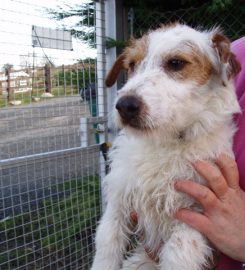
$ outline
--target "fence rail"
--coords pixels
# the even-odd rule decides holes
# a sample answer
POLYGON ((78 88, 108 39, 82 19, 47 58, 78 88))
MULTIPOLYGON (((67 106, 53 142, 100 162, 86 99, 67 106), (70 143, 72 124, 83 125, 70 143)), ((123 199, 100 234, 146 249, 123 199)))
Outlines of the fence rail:
POLYGON ((23 166, 27 164, 29 165, 37 162, 44 162, 51 158, 58 158, 62 156, 64 157, 71 154, 79 152, 79 153, 84 154, 85 154, 91 151, 99 152, 99 146, 97 145, 91 145, 93 146, 83 147, 77 147, 69 149, 57 150, 52 152, 48 152, 26 156, 24 156, 13 158, 0 160, 0 170, 6 169, 11 167, 15 165, 23 166))

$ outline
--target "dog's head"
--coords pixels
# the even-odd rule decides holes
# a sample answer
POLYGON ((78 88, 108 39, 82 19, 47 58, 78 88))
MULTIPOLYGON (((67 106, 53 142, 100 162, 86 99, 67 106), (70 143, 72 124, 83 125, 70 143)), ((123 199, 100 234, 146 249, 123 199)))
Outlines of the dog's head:
POLYGON ((115 116, 117 125, 130 131, 144 134, 153 131, 157 131, 182 137, 188 131, 194 134, 198 128, 195 124, 199 125, 199 130, 206 132, 217 122, 224 121, 227 116, 239 111, 232 84, 232 79, 240 70, 240 66, 230 48, 230 41, 217 29, 209 31, 199 31, 182 24, 174 24, 161 27, 136 40, 132 40, 130 44, 117 59, 106 79, 106 84, 109 88, 114 84, 121 69, 126 69, 128 76, 128 81, 118 93, 118 97, 115 106, 115 116))

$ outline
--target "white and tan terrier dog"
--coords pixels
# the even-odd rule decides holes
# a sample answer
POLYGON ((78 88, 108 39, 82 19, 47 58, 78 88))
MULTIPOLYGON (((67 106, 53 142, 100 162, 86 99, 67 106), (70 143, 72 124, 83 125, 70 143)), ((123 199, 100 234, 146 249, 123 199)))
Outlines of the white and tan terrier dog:
POLYGON ((142 265, 146 265, 145 269, 178 270, 195 270, 212 269, 213 250, 207 239, 199 232, 175 219, 174 214, 177 209, 188 208, 202 211, 201 206, 188 196, 175 190, 174 181, 189 179, 204 184, 205 180, 196 172, 191 163, 200 159, 213 162, 221 152, 233 157, 232 142, 236 128, 233 122, 233 115, 240 111, 233 85, 233 79, 240 69, 240 65, 230 51, 230 42, 219 30, 200 31, 178 23, 164 26, 148 33, 141 38, 133 41, 118 58, 105 80, 108 87, 114 84, 121 69, 126 69, 128 73, 128 81, 119 92, 115 105, 115 121, 121 132, 115 141, 111 156, 111 170, 105 179, 108 204, 97 231, 96 238, 96 253, 91 270, 141 269, 142 265), (151 250, 156 252, 160 262, 151 261, 142 247, 136 248, 134 255, 125 259, 125 253, 132 233, 141 234, 141 247, 146 246, 151 250), (137 226, 132 230, 130 215, 135 210, 139 216, 137 226))

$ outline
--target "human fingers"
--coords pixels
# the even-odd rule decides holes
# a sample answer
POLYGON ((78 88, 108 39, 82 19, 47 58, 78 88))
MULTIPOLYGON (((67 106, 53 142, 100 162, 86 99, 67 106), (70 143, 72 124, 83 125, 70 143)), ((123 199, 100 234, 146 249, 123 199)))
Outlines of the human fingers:
POLYGON ((217 160, 216 159, 216 163, 220 169, 229 187, 235 189, 239 188, 239 173, 236 161, 232 158, 225 154, 221 154, 217 160))
POLYGON ((241 190, 238 192, 229 192, 231 197, 231 201, 236 203, 225 203, 225 212, 223 207, 219 207, 222 203, 217 205, 216 210, 213 215, 209 215, 194 212, 188 209, 181 209, 175 212, 175 216, 177 219, 185 223, 199 231, 205 235, 213 244, 219 251, 236 260, 241 261, 245 261, 245 257, 244 253, 245 247, 244 229, 245 219, 245 192, 241 190))
POLYGON ((197 201, 202 205, 205 211, 209 211, 209 210, 214 208, 214 207, 218 201, 217 197, 215 195, 209 188, 198 183, 188 180, 181 181, 181 180, 175 182, 175 188, 176 190, 187 194, 194 198, 197 201))
POLYGON ((188 209, 180 209, 175 213, 175 217, 179 220, 187 224, 207 236, 211 234, 212 225, 209 219, 204 215, 193 211, 188 209))
POLYGON ((207 182, 212 191, 215 193, 218 198, 223 199, 225 195, 228 190, 228 185, 220 169, 207 161, 201 160, 199 160, 195 162, 194 161, 193 166, 195 169, 207 182))

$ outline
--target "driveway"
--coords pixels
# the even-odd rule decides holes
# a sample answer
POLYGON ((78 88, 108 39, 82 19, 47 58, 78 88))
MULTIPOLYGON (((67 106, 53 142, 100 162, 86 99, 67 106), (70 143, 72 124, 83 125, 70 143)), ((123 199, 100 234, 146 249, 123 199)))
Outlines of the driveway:
POLYGON ((0 109, 0 219, 15 215, 21 212, 29 211, 32 208, 38 207, 38 202, 50 197, 57 195, 52 187, 53 185, 62 183, 75 177, 78 178, 85 176, 99 174, 99 147, 95 145, 87 149, 81 149, 80 117, 90 117, 88 105, 80 100, 79 96, 73 97, 54 98, 39 103, 35 103, 25 106, 12 107, 0 109), (11 163, 5 160, 12 159, 11 163))

